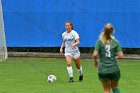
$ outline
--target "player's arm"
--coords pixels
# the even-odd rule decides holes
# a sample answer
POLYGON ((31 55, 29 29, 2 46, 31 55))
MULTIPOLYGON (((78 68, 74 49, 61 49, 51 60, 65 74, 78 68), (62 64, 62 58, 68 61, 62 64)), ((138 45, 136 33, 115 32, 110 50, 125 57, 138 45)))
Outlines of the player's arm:
POLYGON ((123 52, 122 51, 118 51, 120 52, 117 52, 117 56, 120 58, 124 57, 123 56, 123 52))
POLYGON ((73 35, 75 39, 75 43, 71 44, 71 48, 72 47, 76 46, 80 44, 79 34, 76 32, 74 32, 73 35))
POLYGON ((64 54, 63 53, 63 49, 65 46, 65 42, 63 41, 60 49, 60 53, 64 54))
POLYGON ((98 60, 97 60, 99 55, 100 43, 99 39, 96 43, 93 54, 94 64, 95 67, 98 67, 98 60))
POLYGON ((75 43, 71 44, 71 47, 76 46, 80 44, 80 42, 79 38, 75 40, 75 43))
POLYGON ((95 67, 98 67, 98 61, 97 58, 98 60, 98 55, 99 55, 98 51, 94 50, 93 54, 94 64, 95 67))
POLYGON ((117 56, 120 58, 124 57, 123 56, 123 54, 121 46, 119 42, 116 43, 118 43, 117 50, 117 56))

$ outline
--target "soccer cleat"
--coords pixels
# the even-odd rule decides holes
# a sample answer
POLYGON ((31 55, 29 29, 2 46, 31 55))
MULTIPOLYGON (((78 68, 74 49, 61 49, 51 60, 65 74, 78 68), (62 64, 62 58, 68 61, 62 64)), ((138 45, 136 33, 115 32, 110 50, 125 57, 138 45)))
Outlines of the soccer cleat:
POLYGON ((74 81, 73 77, 70 77, 69 82, 74 82, 74 81))
POLYGON ((83 79, 83 74, 79 76, 79 81, 82 81, 83 79))

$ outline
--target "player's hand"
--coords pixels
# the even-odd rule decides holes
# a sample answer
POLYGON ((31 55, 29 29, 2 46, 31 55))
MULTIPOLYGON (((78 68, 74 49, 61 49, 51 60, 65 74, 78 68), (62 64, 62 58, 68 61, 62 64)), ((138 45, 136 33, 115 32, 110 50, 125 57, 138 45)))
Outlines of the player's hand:
POLYGON ((94 62, 94 65, 97 69, 98 65, 98 62, 96 62, 98 61, 94 62))
POLYGON ((60 53, 63 54, 63 50, 64 49, 60 48, 60 53))
POLYGON ((70 48, 71 47, 72 49, 75 45, 76 44, 71 44, 70 48))

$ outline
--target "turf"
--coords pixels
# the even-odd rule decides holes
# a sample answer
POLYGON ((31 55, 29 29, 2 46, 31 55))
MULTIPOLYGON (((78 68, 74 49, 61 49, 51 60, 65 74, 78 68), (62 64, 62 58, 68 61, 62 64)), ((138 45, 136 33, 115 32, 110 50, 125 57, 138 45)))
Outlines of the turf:
MULTIPOLYGON (((74 64, 73 62, 74 76, 75 83, 69 83, 68 80, 69 79, 67 74, 66 67, 65 59, 61 58, 14 58, 10 58, 4 62, 0 62, 0 93, 103 93, 103 90, 100 82, 98 79, 97 74, 97 70, 93 65, 92 59, 81 59, 81 63, 83 67, 84 75, 84 80, 81 82, 78 81, 78 73, 74 64), (47 76, 51 74, 53 74, 57 76, 57 81, 54 83, 48 83, 47 80, 47 76)), ((121 73, 122 73, 121 79, 119 85, 121 92, 122 93, 139 93, 140 85, 140 60, 119 60, 120 62, 121 73)))

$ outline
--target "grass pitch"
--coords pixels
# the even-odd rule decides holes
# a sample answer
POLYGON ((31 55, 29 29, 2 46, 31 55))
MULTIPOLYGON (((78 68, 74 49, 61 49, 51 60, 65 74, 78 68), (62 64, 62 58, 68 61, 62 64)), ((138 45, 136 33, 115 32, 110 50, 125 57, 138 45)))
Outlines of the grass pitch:
MULTIPOLYGON (((66 68, 66 63, 64 58, 15 58, 10 58, 4 62, 0 62, 0 93, 103 93, 103 90, 100 82, 98 79, 97 73, 97 69, 93 66, 93 60, 91 59, 81 59, 81 63, 83 67, 84 75, 84 80, 81 82, 78 81, 78 73, 75 66, 73 61, 74 78, 75 82, 71 83, 67 82, 69 80, 66 68), (48 83, 47 80, 47 76, 49 75, 52 74, 56 75, 57 79, 57 81, 53 83, 48 83)), ((121 79, 119 85, 121 92, 122 93, 139 93, 140 85, 140 60, 119 60, 120 64, 121 72, 121 79)))

